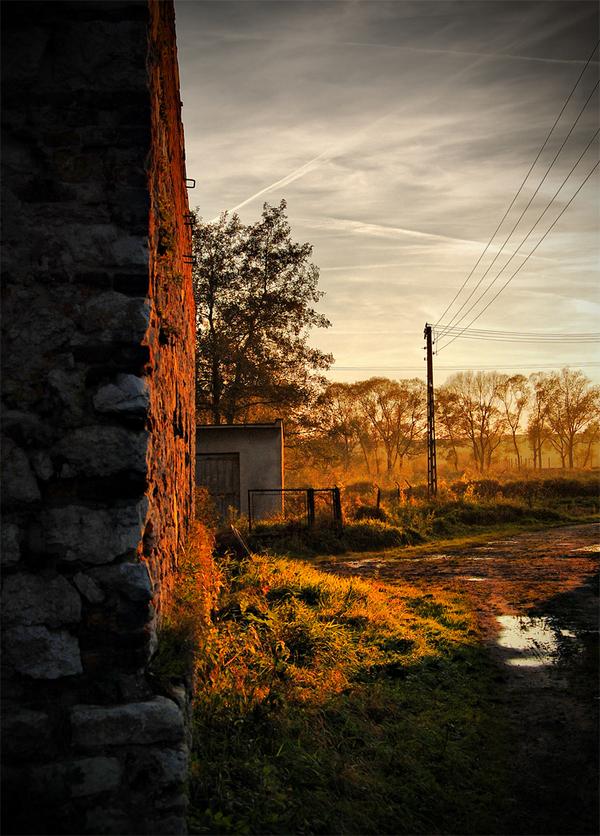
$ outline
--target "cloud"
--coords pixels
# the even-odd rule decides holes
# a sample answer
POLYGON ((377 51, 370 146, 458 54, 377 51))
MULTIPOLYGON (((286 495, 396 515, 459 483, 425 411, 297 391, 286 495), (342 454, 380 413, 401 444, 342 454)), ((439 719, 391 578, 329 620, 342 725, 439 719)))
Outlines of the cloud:
MULTIPOLYGON (((273 204, 285 197, 294 238, 313 244, 313 261, 321 267, 322 308, 334 327, 314 335, 314 342, 351 366, 382 362, 420 365, 423 322, 441 312, 461 286, 520 184, 592 48, 599 13, 595 3, 433 2, 176 2, 188 173, 196 179, 200 214, 210 219, 229 207, 246 222, 256 221, 263 199, 273 204)), ((582 192, 535 255, 479 321, 484 328, 593 330, 598 293, 597 211, 593 187, 582 192)), ((595 67, 588 71, 585 90, 575 95, 547 151, 549 161, 594 82, 595 67)), ((572 153, 578 153, 595 128, 596 114, 591 110, 568 142, 572 153)), ((538 194, 533 208, 542 207, 569 169, 558 166, 538 194)), ((456 341, 446 354, 465 362, 472 358, 473 346, 456 341)), ((552 347, 544 347, 539 356, 560 359, 552 347)), ((481 346, 482 364, 491 349, 481 346)))

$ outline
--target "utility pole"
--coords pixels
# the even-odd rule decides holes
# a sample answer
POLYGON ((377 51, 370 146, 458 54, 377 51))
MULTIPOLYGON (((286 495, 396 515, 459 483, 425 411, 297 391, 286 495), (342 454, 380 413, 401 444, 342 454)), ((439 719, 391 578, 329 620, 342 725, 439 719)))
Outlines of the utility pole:
POLYGON ((432 326, 426 323, 424 330, 424 337, 426 341, 427 381, 427 455, 428 477, 428 495, 431 497, 437 495, 437 475, 436 452, 435 423, 435 414, 433 376, 432 328, 432 326))

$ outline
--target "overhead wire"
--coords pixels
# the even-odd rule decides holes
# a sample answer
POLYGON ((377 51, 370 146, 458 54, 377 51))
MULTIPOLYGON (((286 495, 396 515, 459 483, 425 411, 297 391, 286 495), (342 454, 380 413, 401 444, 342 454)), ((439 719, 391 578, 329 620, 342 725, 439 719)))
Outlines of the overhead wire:
POLYGON ((435 324, 438 325, 443 318, 450 309, 466 285, 490 247, 494 239, 511 210, 550 139, 555 129, 586 71, 591 62, 595 52, 600 44, 599 39, 594 46, 588 58, 575 83, 568 95, 561 109, 529 169, 500 221, 471 271, 449 304, 443 312, 435 324))
MULTIPOLYGON (((581 343, 600 342, 600 332, 553 334, 549 333, 486 331, 475 329, 468 329, 464 331, 459 326, 446 330, 446 336, 459 335, 466 339, 489 341, 516 342, 525 343, 559 343, 574 342, 581 343)), ((437 338, 434 328, 434 340, 437 338)))
MULTIPOLYGON (((533 369, 537 370, 548 369, 555 369, 566 366, 575 368, 586 367, 600 367, 600 361, 562 362, 557 362, 549 364, 523 364, 518 361, 511 363, 503 363, 490 366, 469 366, 467 370, 476 371, 497 370, 498 368, 521 369, 533 369)), ((331 370, 336 372, 361 371, 392 372, 423 372, 424 370, 422 366, 342 366, 336 366, 331 370)), ((466 366, 462 365, 451 366, 449 365, 439 365, 436 367, 438 371, 464 371, 466 366)))
MULTIPOLYGON (((597 161, 574 193, 546 231, 521 263, 497 292, 488 302, 480 312, 473 318, 469 324, 447 342, 436 348, 436 353, 445 348, 461 336, 489 307, 523 267, 538 248, 579 193, 583 187, 600 165, 600 161, 597 161)), ((552 200, 546 208, 530 232, 534 229, 538 222, 545 213, 551 204, 552 200)), ((471 307, 469 311, 482 299, 484 294, 471 307)), ((600 128, 594 136, 592 140, 600 133, 600 128)), ((504 269, 503 267, 494 282, 504 269)), ((485 292, 493 285, 490 284, 485 292)))
MULTIPOLYGON (((574 333, 558 332, 554 333, 546 332, 518 331, 481 329, 477 328, 469 329, 469 333, 487 336, 496 336, 500 335, 505 336, 532 336, 537 338, 552 337, 559 337, 600 336, 600 332, 580 332, 574 333)), ((452 326, 452 330, 462 330, 461 326, 452 326)))
MULTIPOLYGON (((600 80, 597 81, 572 125, 555 155, 523 210, 494 257, 465 300, 453 316, 450 322, 460 322, 468 313, 456 320, 456 318, 468 303, 482 283, 501 254, 540 190, 565 146, 572 133, 579 121, 592 97, 600 85, 600 80)), ((596 133, 569 173, 568 178, 595 138, 596 133)), ((502 268, 500 273, 518 253, 523 242, 521 243, 502 268)), ((443 332, 440 336, 444 336, 443 332)))

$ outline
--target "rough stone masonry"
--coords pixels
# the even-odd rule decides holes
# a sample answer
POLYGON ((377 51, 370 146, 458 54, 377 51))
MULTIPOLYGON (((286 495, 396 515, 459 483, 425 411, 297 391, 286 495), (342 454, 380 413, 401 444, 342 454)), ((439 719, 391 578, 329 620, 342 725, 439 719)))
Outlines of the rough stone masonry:
POLYGON ((156 631, 191 514, 194 454, 194 307, 188 254, 191 250, 172 0, 3 3, 3 217, 2 532, 4 833, 185 833, 186 692, 157 693, 146 670, 156 645, 156 631))

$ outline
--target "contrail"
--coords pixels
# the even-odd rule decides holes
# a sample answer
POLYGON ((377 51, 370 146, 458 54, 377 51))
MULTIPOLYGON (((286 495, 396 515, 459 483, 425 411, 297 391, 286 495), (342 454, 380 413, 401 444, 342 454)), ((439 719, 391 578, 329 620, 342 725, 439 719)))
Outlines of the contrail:
MULTIPOLYGON (((332 217, 324 218, 319 222, 312 222, 308 219, 302 219, 306 224, 314 226, 344 230, 347 229, 358 234, 379 235, 386 237, 411 237, 434 241, 463 244, 480 247, 482 242, 475 240, 445 235, 440 233, 430 232, 403 227, 362 222, 349 219, 332 217)), ((354 265, 359 266, 363 269, 371 267, 393 265, 354 265)), ((540 260, 549 261, 556 260, 540 256, 540 260)), ((341 268, 324 268, 328 269, 343 269, 341 268)))
MULTIPOLYGON (((284 177, 265 187, 230 209, 229 212, 234 212, 261 196, 278 187, 288 185, 311 171, 321 161, 335 153, 337 149, 332 150, 326 150, 284 177)), ((218 216, 211 221, 212 222, 218 221, 218 216)))
MULTIPOLYGON (((259 197, 279 187, 287 185, 310 173, 324 161, 329 161, 342 151, 354 144, 370 131, 384 121, 391 115, 396 115, 408 109, 408 105, 403 107, 389 110, 380 117, 370 122, 345 140, 314 157, 303 165, 297 168, 282 178, 266 186, 227 211, 234 212, 250 203, 259 197)), ((443 90, 450 85, 454 84, 459 78, 468 73, 480 65, 490 61, 494 54, 466 53, 463 54, 477 56, 477 60, 460 69, 451 76, 447 76, 439 89, 438 95, 431 98, 430 104, 432 104, 443 95, 443 90)), ((215 216, 210 223, 216 222, 219 216, 215 216)), ((514 42, 510 46, 515 46, 519 42, 514 42)))
MULTIPOLYGON (((567 59, 518 55, 499 52, 490 52, 484 53, 475 51, 471 51, 451 49, 416 47, 408 45, 400 45, 380 44, 368 42, 353 42, 340 42, 328 45, 343 45, 361 47, 383 48, 397 50, 405 50, 419 53, 432 54, 445 54, 450 55, 475 57, 508 59, 534 62, 564 64, 577 64, 579 65, 587 63, 585 59, 567 59)), ((598 63, 597 60, 590 63, 598 63)))
POLYGON ((362 233, 366 235, 405 236, 412 238, 423 238, 430 241, 441 241, 472 246, 481 247, 481 241, 475 241, 469 238, 462 238, 452 235, 444 235, 438 232, 425 232, 419 229, 413 229, 403 226, 389 226, 385 224, 364 223, 363 221, 355 221, 344 218, 332 218, 323 218, 325 222, 323 226, 344 229, 348 228, 355 232, 362 233))
MULTIPOLYGON (((358 41, 326 41, 317 39, 309 41, 302 39, 287 36, 277 40, 277 44, 287 44, 297 46, 341 47, 341 46, 395 50, 404 50, 428 54, 467 56, 493 58, 544 63, 567 64, 581 65, 586 63, 586 59, 568 58, 559 58, 518 54, 513 54, 505 52, 482 52, 456 49, 411 46, 406 44, 394 44, 358 41)), ((217 39, 224 41, 265 42, 270 43, 274 42, 273 38, 263 36, 223 33, 219 32, 211 34, 207 32, 206 39, 210 41, 217 39)), ((590 63, 599 63, 597 59, 590 63)))

